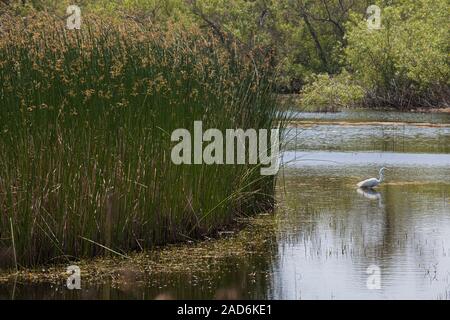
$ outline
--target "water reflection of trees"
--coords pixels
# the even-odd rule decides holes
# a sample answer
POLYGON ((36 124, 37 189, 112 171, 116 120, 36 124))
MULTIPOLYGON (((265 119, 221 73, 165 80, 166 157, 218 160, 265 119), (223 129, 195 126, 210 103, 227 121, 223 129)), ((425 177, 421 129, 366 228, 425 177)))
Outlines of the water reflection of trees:
POLYGON ((375 150, 388 152, 431 153, 450 153, 450 146, 447 141, 450 139, 450 128, 443 126, 435 126, 431 127, 372 125, 352 125, 350 122, 345 125, 340 124, 324 125, 313 125, 309 124, 301 125, 301 123, 294 127, 288 128, 286 132, 287 150, 318 150, 322 151, 326 150, 331 151, 371 151, 375 150))

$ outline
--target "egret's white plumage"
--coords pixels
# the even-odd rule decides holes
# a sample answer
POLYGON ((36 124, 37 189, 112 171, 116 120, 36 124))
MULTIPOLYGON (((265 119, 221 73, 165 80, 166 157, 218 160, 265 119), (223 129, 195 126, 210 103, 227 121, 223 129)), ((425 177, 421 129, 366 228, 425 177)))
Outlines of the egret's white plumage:
POLYGON ((371 178, 360 182, 356 185, 360 188, 373 188, 377 186, 382 183, 384 176, 384 170, 387 170, 384 167, 380 169, 379 174, 379 178, 371 178))

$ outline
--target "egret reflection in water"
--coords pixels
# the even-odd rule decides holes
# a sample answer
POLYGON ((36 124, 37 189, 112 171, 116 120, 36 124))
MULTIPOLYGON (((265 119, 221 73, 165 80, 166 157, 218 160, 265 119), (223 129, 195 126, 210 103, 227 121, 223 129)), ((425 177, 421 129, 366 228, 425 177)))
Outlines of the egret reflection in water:
POLYGON ((357 191, 358 194, 370 200, 378 200, 378 207, 381 208, 382 206, 382 197, 381 193, 376 191, 373 189, 362 188, 358 188, 357 191))

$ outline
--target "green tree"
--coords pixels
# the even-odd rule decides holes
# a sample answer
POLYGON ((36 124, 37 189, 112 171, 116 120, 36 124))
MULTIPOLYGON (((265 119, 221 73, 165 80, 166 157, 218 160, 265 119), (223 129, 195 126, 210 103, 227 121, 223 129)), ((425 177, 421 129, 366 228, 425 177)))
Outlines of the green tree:
POLYGON ((447 100, 450 71, 448 58, 449 46, 449 25, 450 17, 449 4, 447 0, 401 0, 389 5, 380 2, 382 23, 380 30, 369 30, 365 21, 356 16, 347 25, 347 33, 346 38, 348 42, 345 52, 347 61, 357 80, 361 81, 368 91, 369 103, 378 105, 386 104, 402 108, 408 108, 414 106, 430 106, 447 100))
POLYGON ((248 47, 259 45, 269 46, 275 49, 280 70, 280 81, 287 87, 298 90, 313 73, 338 73, 342 66, 342 52, 345 45, 345 24, 351 10, 359 12, 362 16, 367 6, 368 1, 338 0, 217 0, 189 0, 188 2, 194 14, 198 16, 201 24, 212 28, 219 32, 225 32, 231 34, 242 42, 248 47))

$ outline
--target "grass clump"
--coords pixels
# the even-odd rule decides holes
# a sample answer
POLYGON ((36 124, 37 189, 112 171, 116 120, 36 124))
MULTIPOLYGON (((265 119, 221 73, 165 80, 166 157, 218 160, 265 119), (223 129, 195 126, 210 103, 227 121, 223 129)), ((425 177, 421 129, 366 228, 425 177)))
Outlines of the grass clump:
POLYGON ((266 58, 252 53, 243 54, 231 43, 227 48, 215 38, 196 29, 188 30, 172 25, 161 31, 155 26, 143 26, 135 22, 84 16, 81 30, 66 30, 65 21, 43 13, 30 13, 25 19, 4 15, 0 31, 0 225, 0 255, 6 258, 12 256, 10 219, 12 219, 17 260, 22 265, 32 265, 65 259, 96 256, 108 252, 104 247, 122 253, 195 237, 211 232, 230 222, 239 213, 265 209, 272 201, 274 177, 261 177, 256 165, 205 165, 175 166, 170 159, 171 148, 170 133, 177 128, 192 130, 194 121, 202 119, 204 128, 251 128, 273 128, 277 110, 272 88, 270 67, 266 58))

